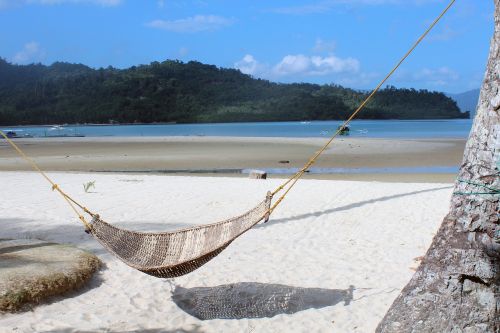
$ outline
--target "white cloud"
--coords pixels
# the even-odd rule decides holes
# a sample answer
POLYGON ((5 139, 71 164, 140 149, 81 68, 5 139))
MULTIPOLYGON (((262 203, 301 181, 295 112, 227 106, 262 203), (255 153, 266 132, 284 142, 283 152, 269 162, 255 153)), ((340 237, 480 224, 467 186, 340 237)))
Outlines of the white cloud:
POLYGON ((233 24, 235 20, 219 16, 211 15, 198 15, 182 19, 168 21, 166 20, 155 20, 148 23, 146 25, 153 28, 156 28, 173 32, 186 33, 190 33, 206 31, 214 31, 233 24))
POLYGON ((310 58, 312 62, 314 68, 313 73, 319 75, 323 75, 333 73, 351 72, 350 73, 358 72, 360 68, 360 64, 358 60, 350 57, 344 59, 331 55, 327 57, 314 56, 310 58))
POLYGON ((240 70, 241 72, 245 74, 252 75, 262 74, 263 73, 259 73, 259 67, 262 67, 252 55, 248 54, 247 54, 239 61, 234 64, 235 68, 240 70))
POLYGON ((328 57, 314 56, 310 57, 299 54, 300 55, 288 55, 283 58, 280 63, 273 67, 273 71, 276 75, 281 76, 296 74, 312 76, 343 73, 349 72, 353 73, 358 72, 360 68, 360 64, 358 60, 353 58, 340 58, 333 55, 327 56, 328 57))
POLYGON ((45 54, 44 50, 41 49, 39 43, 33 41, 24 45, 23 49, 14 55, 12 62, 19 64, 23 64, 32 63, 37 61, 41 61, 44 58, 45 54))
POLYGON ((302 73, 301 74, 308 72, 311 66, 311 62, 310 58, 300 54, 298 55, 288 55, 282 58, 281 62, 274 66, 273 70, 276 74, 281 76, 286 75, 302 73))
POLYGON ((308 56, 300 54, 296 55, 285 55, 280 62, 273 66, 261 63, 255 59, 254 55, 248 54, 233 65, 244 74, 271 79, 277 79, 285 77, 312 76, 322 76, 330 74, 334 74, 357 73, 360 68, 360 64, 358 60, 351 58, 347 58, 343 59, 332 55, 326 57, 316 56, 308 56))

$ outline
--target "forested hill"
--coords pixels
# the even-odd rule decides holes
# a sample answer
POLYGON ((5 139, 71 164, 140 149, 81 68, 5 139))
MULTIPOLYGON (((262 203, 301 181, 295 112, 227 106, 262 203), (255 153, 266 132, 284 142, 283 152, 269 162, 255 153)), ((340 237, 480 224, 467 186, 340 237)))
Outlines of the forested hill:
MULTIPOLYGON (((336 85, 296 84, 280 84, 253 78, 234 69, 227 69, 195 62, 184 63, 179 61, 154 62, 149 65, 134 66, 123 70, 112 68, 93 69, 84 65, 57 62, 49 66, 37 64, 23 66, 11 64, 0 58, 0 125, 69 123, 198 122, 272 121, 344 119, 355 109, 366 94, 336 85)), ((358 117, 366 119, 430 119, 469 118, 468 113, 461 113, 455 102, 441 93, 388 87, 377 94, 375 98, 358 117)))

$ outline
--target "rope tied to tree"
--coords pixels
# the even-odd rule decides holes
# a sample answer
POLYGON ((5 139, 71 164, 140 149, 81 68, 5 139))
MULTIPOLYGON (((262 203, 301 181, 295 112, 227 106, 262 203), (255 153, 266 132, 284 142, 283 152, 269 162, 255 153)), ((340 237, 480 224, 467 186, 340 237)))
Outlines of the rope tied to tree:
MULTIPOLYGON (((458 183, 463 183, 484 189, 489 191, 478 192, 480 191, 474 192, 469 192, 457 191, 452 194, 457 195, 500 195, 500 189, 498 188, 494 188, 486 184, 462 179, 457 179, 458 183)), ((497 176, 498 178, 498 173, 497 176)))

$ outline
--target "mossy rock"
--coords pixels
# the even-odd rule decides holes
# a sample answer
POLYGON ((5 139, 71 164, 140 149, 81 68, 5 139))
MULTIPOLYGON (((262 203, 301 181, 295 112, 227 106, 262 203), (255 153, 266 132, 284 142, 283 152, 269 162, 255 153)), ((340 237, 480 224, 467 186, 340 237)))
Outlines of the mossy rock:
POLYGON ((93 254, 71 246, 30 239, 11 240, 7 239, 0 239, 0 312, 13 312, 25 309, 37 304, 50 297, 64 294, 79 289, 85 285, 99 268, 101 264, 100 260, 93 254))

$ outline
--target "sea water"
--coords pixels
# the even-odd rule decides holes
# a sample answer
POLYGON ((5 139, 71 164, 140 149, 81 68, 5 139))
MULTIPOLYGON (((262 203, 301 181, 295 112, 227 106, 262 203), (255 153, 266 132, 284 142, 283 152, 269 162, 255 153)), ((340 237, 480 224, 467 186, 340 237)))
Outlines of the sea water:
MULTIPOLYGON (((247 137, 331 137, 342 121, 298 121, 296 122, 258 122, 236 123, 192 124, 155 124, 121 125, 81 125, 0 127, 4 132, 11 130, 18 132, 22 135, 29 134, 36 137, 57 136, 74 136, 79 135, 89 137, 106 137, 110 136, 123 137, 154 136, 224 136, 247 137)), ((351 122, 349 137, 380 138, 467 138, 472 125, 472 119, 453 119, 451 120, 356 120, 351 122)))

